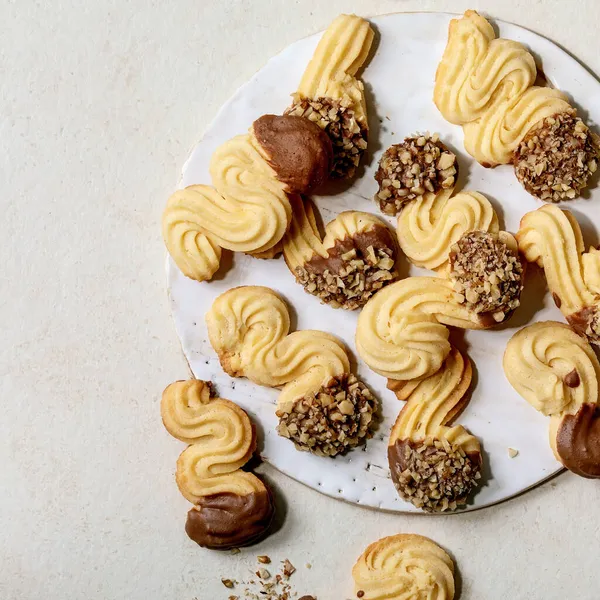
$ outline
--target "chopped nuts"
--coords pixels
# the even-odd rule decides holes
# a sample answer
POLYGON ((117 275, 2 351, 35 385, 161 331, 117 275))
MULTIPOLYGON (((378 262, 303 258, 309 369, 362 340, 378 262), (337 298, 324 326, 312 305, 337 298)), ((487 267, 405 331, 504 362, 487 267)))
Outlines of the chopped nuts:
POLYGON ((283 560, 283 575, 286 577, 290 577, 296 570, 296 569, 288 559, 283 560))
POLYGON ((519 454, 518 450, 509 447, 508 449, 508 453, 510 457, 510 458, 514 458, 519 454))
POLYGON ((514 165, 516 176, 528 192, 539 199, 550 202, 557 202, 576 198, 587 185, 590 177, 597 169, 600 158, 600 138, 591 131, 576 114, 574 110, 549 117, 539 122, 529 131, 516 150, 514 157, 514 165))
POLYGON ((399 460, 390 465, 395 485, 401 497, 427 512, 441 512, 456 509, 458 505, 463 505, 481 477, 481 461, 466 454, 462 447, 448 441, 429 438, 419 442, 399 441, 399 460))
POLYGON ((362 307, 374 293, 397 278, 395 267, 395 248, 393 238, 385 226, 376 226, 370 230, 375 241, 362 251, 356 240, 349 237, 338 241, 329 251, 328 258, 324 263, 322 257, 316 255, 303 265, 296 268, 295 272, 297 280, 307 292, 320 298, 322 302, 337 308, 352 310, 362 307))
POLYGON ((221 581, 224 586, 229 589, 235 588, 234 587, 234 583, 232 580, 228 579, 223 579, 222 577, 221 581))
POLYGON ((280 435, 292 440, 298 449, 312 452, 321 456, 334 456, 358 445, 371 435, 374 414, 377 408, 377 401, 367 387, 359 380, 353 374, 333 378, 330 382, 315 393, 299 398, 292 406, 290 412, 278 411, 277 415, 280 419, 277 430, 280 435))
POLYGON ((456 157, 439 139, 437 133, 432 136, 411 137, 406 138, 403 143, 394 145, 387 149, 382 156, 375 178, 379 185, 379 190, 376 197, 382 211, 389 215, 396 215, 404 204, 428 192, 436 193, 443 189, 448 189, 454 186, 457 175, 457 166, 456 157))
POLYGON ((257 561, 261 564, 270 564, 271 562, 271 560, 269 556, 264 555, 260 555, 258 556, 257 557, 257 561))
POLYGON ((519 256, 493 235, 485 232, 474 231, 463 235, 452 248, 450 254, 450 278, 454 287, 456 300, 460 303, 464 303, 476 313, 491 313, 496 322, 502 322, 508 313, 520 305, 520 296, 523 286, 523 268, 519 256))
POLYGON ((329 135, 333 145, 334 160, 331 177, 340 178, 349 178, 353 177, 362 156, 367 147, 367 127, 357 120, 354 112, 347 101, 340 101, 325 97, 321 97, 314 99, 305 98, 295 95, 293 103, 285 112, 285 114, 304 117, 314 122, 329 135))

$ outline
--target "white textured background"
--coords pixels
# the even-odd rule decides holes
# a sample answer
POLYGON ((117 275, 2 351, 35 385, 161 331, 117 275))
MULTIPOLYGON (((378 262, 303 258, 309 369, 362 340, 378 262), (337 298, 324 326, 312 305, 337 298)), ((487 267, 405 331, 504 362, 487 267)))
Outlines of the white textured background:
POLYGON ((600 553, 600 484, 567 475, 496 508, 452 517, 396 516, 372 512, 324 498, 264 466, 260 470, 285 494, 287 513, 280 529, 263 543, 236 556, 200 550, 182 532, 187 504, 173 482, 174 464, 182 445, 170 438, 160 424, 159 397, 164 385, 187 374, 168 312, 159 216, 189 151, 225 99, 275 53, 298 38, 324 28, 340 11, 369 14, 414 10, 462 10, 472 7, 531 28, 563 45, 596 73, 600 73, 599 0, 255 0, 101 1, 0 0, 0 194, 1 318, 0 373, 2 412, 0 419, 0 599, 221 600, 233 593, 221 586, 220 577, 244 577, 257 554, 289 559, 300 568, 293 578, 297 590, 327 600, 351 598, 350 568, 367 543, 396 531, 427 534, 452 552, 459 566, 463 600, 599 599, 598 560, 600 553))

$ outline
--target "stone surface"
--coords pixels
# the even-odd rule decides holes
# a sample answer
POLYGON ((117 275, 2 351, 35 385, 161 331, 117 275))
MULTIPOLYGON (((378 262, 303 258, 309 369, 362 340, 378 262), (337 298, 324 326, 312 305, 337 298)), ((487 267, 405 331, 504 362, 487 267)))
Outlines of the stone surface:
POLYGON ((568 474, 498 507, 455 517, 398 516, 369 511, 323 497, 265 467, 258 469, 286 493, 287 513, 278 532, 257 546, 234 555, 203 551, 186 538, 183 528, 188 505, 174 485, 174 464, 182 446, 169 437, 160 422, 159 399, 163 386, 188 374, 168 311, 159 221, 164 202, 176 183, 181 165, 220 105, 272 55, 296 39, 324 28, 341 10, 366 14, 414 10, 463 10, 470 7, 531 28, 563 45, 599 74, 598 0, 551 0, 355 0, 305 1, 245 0, 162 3, 103 1, 53 3, 29 0, 7 0, 0 7, 0 95, 2 238, 0 384, 4 410, 0 423, 0 598, 23 600, 75 598, 221 600, 232 594, 219 579, 245 577, 260 553, 276 561, 288 558, 299 569, 292 579, 298 592, 326 600, 352 596, 351 566, 369 542, 395 532, 412 532, 430 536, 450 551, 458 563, 463 600, 519 598, 597 598, 596 558, 600 552, 600 485, 568 474))

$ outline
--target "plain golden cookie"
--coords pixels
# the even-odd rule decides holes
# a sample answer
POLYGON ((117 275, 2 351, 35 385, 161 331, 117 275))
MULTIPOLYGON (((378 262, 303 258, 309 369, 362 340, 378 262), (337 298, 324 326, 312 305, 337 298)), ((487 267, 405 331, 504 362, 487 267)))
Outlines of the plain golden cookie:
POLYGON ((409 534, 400 534, 381 539, 367 547, 352 569, 356 596, 365 600, 453 600, 455 592, 454 571, 454 563, 448 554, 430 539, 419 535, 409 534))

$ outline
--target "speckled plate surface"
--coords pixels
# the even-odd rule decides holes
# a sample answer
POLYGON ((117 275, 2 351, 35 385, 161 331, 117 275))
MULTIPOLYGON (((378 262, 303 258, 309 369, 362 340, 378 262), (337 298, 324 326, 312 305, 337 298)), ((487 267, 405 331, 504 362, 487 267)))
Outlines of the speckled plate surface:
MULTIPOLYGON (((167 260, 168 285, 173 318, 186 357, 195 377, 215 381, 219 394, 240 404, 252 415, 262 431, 261 456, 278 469, 318 491, 359 505, 400 512, 413 512, 418 509, 398 498, 388 473, 386 447, 389 430, 402 405, 385 387, 385 379, 373 373, 355 356, 354 341, 357 314, 325 307, 294 282, 282 259, 262 261, 239 254, 223 261, 224 266, 212 282, 199 283, 184 277, 171 260, 167 260), (296 329, 320 329, 336 334, 344 340, 356 358, 358 373, 381 399, 383 419, 374 438, 364 447, 334 460, 296 451, 292 443, 276 435, 275 401, 279 392, 224 375, 207 338, 204 316, 215 297, 233 286, 268 285, 283 295, 291 306, 296 329)), ((521 188, 509 166, 486 171, 463 152, 461 128, 446 123, 432 102, 434 75, 445 45, 450 15, 437 13, 400 13, 371 19, 379 34, 378 47, 362 76, 368 92, 370 119, 370 151, 359 178, 349 187, 314 198, 325 224, 343 210, 354 209, 379 213, 372 199, 376 189, 373 176, 383 149, 417 131, 437 131, 458 154, 461 174, 459 187, 480 191, 492 201, 506 230, 516 232, 521 215, 541 205, 521 188)), ((527 279, 522 306, 508 324, 498 330, 483 332, 453 332, 454 343, 467 350, 475 366, 472 400, 459 421, 482 440, 486 467, 485 481, 466 510, 483 507, 506 499, 539 483, 561 470, 548 444, 548 419, 531 408, 509 385, 501 368, 505 344, 516 329, 536 320, 564 319, 553 305, 539 272, 527 279), (509 458, 508 447, 519 450, 517 458, 509 458)), ((208 159, 219 144, 247 130, 253 120, 263 114, 283 112, 321 35, 317 34, 293 44, 272 59, 223 106, 184 166, 180 186, 209 182, 208 159)), ((585 105, 581 111, 591 123, 600 123, 600 83, 574 59, 550 41, 518 26, 497 22, 501 36, 523 42, 535 52, 549 81, 585 105)), ((595 189, 589 198, 568 203, 584 229, 587 244, 596 244, 600 218, 600 191, 595 189)), ((426 274, 422 269, 409 268, 410 275, 426 274)))

